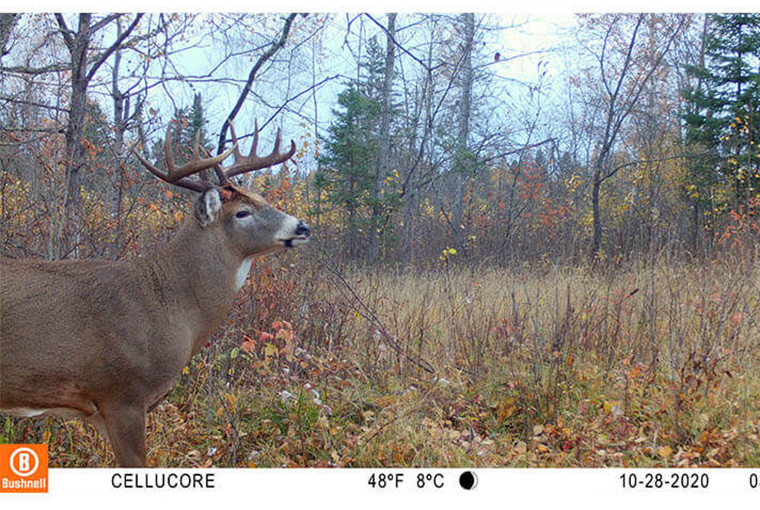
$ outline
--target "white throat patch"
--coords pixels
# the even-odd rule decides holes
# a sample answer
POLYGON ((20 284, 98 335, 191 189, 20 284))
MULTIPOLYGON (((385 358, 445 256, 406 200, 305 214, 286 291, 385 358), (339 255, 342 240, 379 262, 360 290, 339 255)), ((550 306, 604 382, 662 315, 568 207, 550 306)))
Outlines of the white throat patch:
POLYGON ((16 416, 23 417, 33 417, 41 415, 49 411, 48 409, 33 409, 29 408, 19 407, 20 408, 3 409, 3 411, 16 416))
POLYGON ((236 284, 238 292, 243 287, 245 283, 251 268, 253 257, 246 257, 243 261, 238 270, 236 274, 236 284))

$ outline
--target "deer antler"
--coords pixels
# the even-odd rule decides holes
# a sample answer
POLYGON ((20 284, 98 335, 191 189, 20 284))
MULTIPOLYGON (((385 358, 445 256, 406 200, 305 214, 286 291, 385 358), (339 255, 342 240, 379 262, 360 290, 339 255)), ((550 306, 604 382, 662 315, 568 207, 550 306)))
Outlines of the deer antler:
POLYGON ((175 165, 172 153, 171 134, 172 125, 170 123, 165 136, 165 148, 167 172, 162 172, 146 160, 137 152, 134 153, 140 161, 149 171, 162 180, 191 190, 200 192, 207 188, 208 184, 198 179, 190 178, 191 175, 213 167, 215 169, 221 185, 227 184, 230 178, 239 174, 269 167, 276 164, 285 162, 295 154, 296 148, 295 142, 291 140, 291 149, 285 153, 280 153, 281 131, 277 132, 274 149, 268 156, 260 157, 256 154, 258 142, 258 125, 256 121, 251 150, 248 156, 243 156, 239 151, 237 139, 232 122, 228 121, 233 143, 232 147, 218 156, 200 158, 200 132, 197 133, 191 159, 179 168, 175 165), (234 163, 227 167, 222 167, 221 162, 234 153, 234 163))
POLYGON ((261 157, 256 154, 257 150, 259 129, 257 121, 255 121, 255 129, 253 135, 253 141, 249 155, 244 157, 240 152, 238 148, 238 142, 232 122, 228 121, 233 143, 233 148, 234 160, 233 164, 227 167, 217 167, 217 174, 220 180, 220 184, 226 184, 231 177, 248 172, 263 169, 289 160, 296 153, 296 146, 295 141, 291 140, 291 146, 289 151, 285 153, 280 153, 281 135, 281 130, 278 128, 273 151, 265 157, 261 157))
POLYGON ((219 164, 237 149, 236 145, 218 156, 206 158, 201 158, 199 154, 200 148, 200 131, 196 133, 196 137, 190 160, 183 165, 178 167, 174 162, 171 135, 172 124, 170 123, 167 129, 165 137, 165 151, 167 172, 163 173, 145 159, 137 152, 134 153, 140 161, 149 171, 162 180, 171 184, 177 185, 191 190, 201 192, 209 185, 199 179, 190 178, 190 176, 207 169, 214 167, 219 164))

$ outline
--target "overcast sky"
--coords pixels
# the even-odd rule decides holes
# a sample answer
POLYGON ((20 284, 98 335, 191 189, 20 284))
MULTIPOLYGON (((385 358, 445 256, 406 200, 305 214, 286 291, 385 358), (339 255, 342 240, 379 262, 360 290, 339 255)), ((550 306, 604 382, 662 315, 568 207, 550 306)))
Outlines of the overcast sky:
MULTIPOLYGON (((551 91, 552 81, 558 79, 565 65, 566 54, 560 48, 572 42, 571 28, 575 23, 573 14, 499 14, 488 17, 489 24, 508 28, 489 32, 485 37, 484 55, 488 60, 498 52, 501 57, 500 62, 484 62, 500 78, 495 86, 499 94, 509 95, 510 101, 519 102, 522 94, 529 94, 526 85, 539 83, 539 75, 544 75, 543 85, 547 93, 551 91)), ((321 35, 324 57, 316 64, 315 75, 316 81, 341 75, 318 89, 316 96, 320 129, 323 135, 332 118, 331 111, 335 108, 338 95, 346 86, 347 79, 356 73, 355 57, 357 38, 347 38, 348 20, 355 17, 340 14, 332 17, 321 35)), ((239 87, 222 87, 212 84, 207 86, 196 85, 195 90, 203 92, 212 131, 218 128, 237 99, 239 87)), ((216 58, 212 49, 189 52, 178 61, 179 69, 188 74, 201 74, 215 65, 216 58)), ((282 83, 271 81, 275 74, 264 74, 254 90, 262 99, 277 105, 277 96, 283 97, 282 83)), ((296 115, 290 114, 290 122, 298 122, 298 113, 309 119, 314 118, 314 103, 310 94, 288 105, 296 111, 296 115)), ((248 119, 251 126, 241 125, 240 132, 252 128, 253 117, 265 117, 271 114, 271 109, 258 107, 253 100, 239 117, 242 125, 248 119)), ((309 85, 310 76, 302 71, 289 86, 289 96, 295 95, 309 85)), ((251 63, 246 58, 225 73, 240 78, 246 77, 251 63)), ((186 87, 171 87, 178 103, 190 104, 192 91, 186 87)), ((378 34, 381 46, 385 45, 385 36, 376 25, 365 20, 363 27, 366 35, 378 34)), ((414 27, 399 35, 398 39, 413 49, 414 27)), ((383 13, 375 16, 379 23, 387 23, 387 18, 383 13)), ((360 28, 355 20, 350 31, 356 34, 360 28)), ((409 20, 401 17, 399 21, 399 29, 409 20)), ((407 57, 407 69, 415 64, 407 57)))

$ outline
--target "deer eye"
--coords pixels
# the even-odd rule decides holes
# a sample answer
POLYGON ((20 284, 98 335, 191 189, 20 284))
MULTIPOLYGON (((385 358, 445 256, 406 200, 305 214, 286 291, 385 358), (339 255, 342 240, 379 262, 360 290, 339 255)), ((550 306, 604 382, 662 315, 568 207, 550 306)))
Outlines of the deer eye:
POLYGON ((238 218, 245 218, 250 216, 251 214, 250 212, 245 210, 240 210, 242 211, 238 211, 235 216, 238 218))

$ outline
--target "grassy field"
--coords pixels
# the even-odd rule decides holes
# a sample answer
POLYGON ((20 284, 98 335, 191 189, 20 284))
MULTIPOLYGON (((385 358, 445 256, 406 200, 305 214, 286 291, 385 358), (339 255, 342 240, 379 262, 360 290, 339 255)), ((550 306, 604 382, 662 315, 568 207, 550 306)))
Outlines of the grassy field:
MULTIPOLYGON (((582 267, 466 268, 442 263, 439 268, 423 272, 354 269, 338 271, 317 257, 294 259, 283 256, 258 265, 226 328, 216 334, 213 344, 192 361, 172 395, 149 416, 148 444, 150 464, 169 467, 222 466, 457 467, 461 466, 560 467, 760 466, 760 265, 725 262, 692 264, 658 262, 600 271, 582 267)), ((45 422, 4 418, 1 441, 49 441, 52 466, 105 466, 112 462, 111 450, 90 426, 78 421, 50 420, 45 422)))

